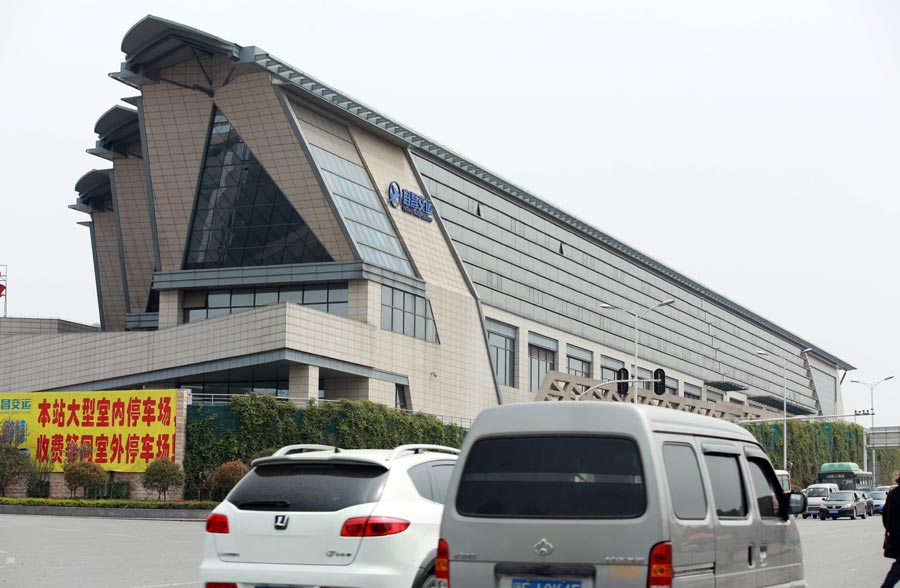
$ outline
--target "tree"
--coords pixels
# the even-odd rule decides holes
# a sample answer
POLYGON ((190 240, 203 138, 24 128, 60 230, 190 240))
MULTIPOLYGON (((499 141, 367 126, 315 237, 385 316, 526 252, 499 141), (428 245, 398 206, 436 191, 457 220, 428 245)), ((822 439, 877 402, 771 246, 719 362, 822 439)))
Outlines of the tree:
POLYGON ((67 464, 64 471, 64 481, 74 499, 76 491, 80 487, 84 489, 84 497, 87 497, 89 488, 99 487, 106 483, 108 479, 108 474, 101 466, 95 463, 87 461, 78 461, 67 464))
POLYGON ((245 474, 249 471, 249 467, 243 461, 235 460, 219 465, 213 472, 211 477, 212 487, 214 495, 217 499, 223 499, 245 474))
POLYGON ((0 496, 5 496, 6 488, 24 476, 28 470, 29 460, 28 455, 19 448, 25 441, 24 421, 5 420, 0 427, 0 496))
POLYGON ((167 492, 172 487, 180 487, 184 485, 184 472, 180 464, 164 458, 158 458, 148 465, 142 477, 142 485, 149 490, 156 490, 158 494, 158 500, 161 498, 167 499, 167 492))

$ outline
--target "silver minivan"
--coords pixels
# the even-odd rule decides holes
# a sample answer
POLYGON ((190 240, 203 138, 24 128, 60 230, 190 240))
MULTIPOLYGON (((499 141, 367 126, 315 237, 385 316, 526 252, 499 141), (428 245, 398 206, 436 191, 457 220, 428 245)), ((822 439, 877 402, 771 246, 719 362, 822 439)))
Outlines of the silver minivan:
POLYGON ((725 421, 664 408, 592 401, 508 404, 481 412, 466 437, 451 482, 442 520, 436 565, 437 588, 634 588, 657 587, 704 588, 806 587, 799 534, 791 514, 803 513, 806 498, 800 493, 783 493, 768 458, 750 432, 725 421))

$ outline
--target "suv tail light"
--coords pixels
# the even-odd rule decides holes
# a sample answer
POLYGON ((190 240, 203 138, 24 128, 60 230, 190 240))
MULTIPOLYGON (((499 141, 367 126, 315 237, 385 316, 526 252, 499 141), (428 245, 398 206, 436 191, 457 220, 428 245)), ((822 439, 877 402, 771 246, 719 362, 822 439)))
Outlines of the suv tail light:
POLYGON ((673 580, 672 547, 671 542, 662 542, 655 545, 650 552, 647 586, 658 588, 671 588, 673 580))
POLYGON ((435 564, 435 573, 436 581, 435 588, 450 588, 449 569, 449 547, 447 541, 441 538, 438 543, 435 564))
POLYGON ((362 537, 385 536, 397 534, 409 528, 410 522, 402 519, 389 517, 372 516, 370 517, 356 517, 346 520, 341 530, 341 536, 348 537, 362 537))
MULTIPOLYGON (((208 516, 206 522, 206 532, 220 534, 229 534, 229 525, 227 516, 223 514, 213 513, 208 516)), ((226 588, 228 586, 234 586, 234 584, 221 584, 222 588, 226 588)))

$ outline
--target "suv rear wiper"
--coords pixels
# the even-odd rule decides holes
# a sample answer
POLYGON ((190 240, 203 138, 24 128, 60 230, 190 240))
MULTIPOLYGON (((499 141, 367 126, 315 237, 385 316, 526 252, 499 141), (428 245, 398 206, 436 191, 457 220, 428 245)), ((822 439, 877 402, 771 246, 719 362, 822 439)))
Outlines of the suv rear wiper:
POLYGON ((236 505, 238 508, 253 507, 274 507, 287 508, 291 505, 287 500, 279 499, 274 500, 254 500, 241 502, 236 505))

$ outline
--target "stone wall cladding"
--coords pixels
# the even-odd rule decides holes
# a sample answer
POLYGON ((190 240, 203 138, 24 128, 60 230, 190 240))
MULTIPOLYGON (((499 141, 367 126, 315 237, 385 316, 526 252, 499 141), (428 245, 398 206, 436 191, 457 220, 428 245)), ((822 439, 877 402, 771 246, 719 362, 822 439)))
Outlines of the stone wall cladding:
POLYGON ((94 245, 96 249, 96 257, 99 267, 94 269, 99 275, 100 298, 102 303, 103 323, 104 329, 110 331, 124 331, 126 311, 121 268, 115 222, 115 215, 113 210, 107 211, 92 211, 91 216, 94 233, 94 245))
POLYGON ((259 161, 335 261, 348 261, 353 259, 353 255, 324 193, 277 96, 267 73, 261 72, 240 75, 216 93, 215 102, 237 131, 259 161))
MULTIPOLYGON (((200 92, 162 82, 154 85, 147 84, 142 87, 142 104, 146 129, 148 153, 144 155, 149 159, 160 255, 161 271, 181 270, 188 231, 211 116, 212 98, 200 92)), ((171 78, 176 71, 185 77, 189 68, 177 66, 163 72, 164 77, 171 78)))
POLYGON ((126 277, 130 306, 127 312, 140 313, 145 311, 151 286, 154 261, 150 219, 148 210, 144 163, 142 159, 135 157, 114 160, 116 195, 125 259, 126 277))

